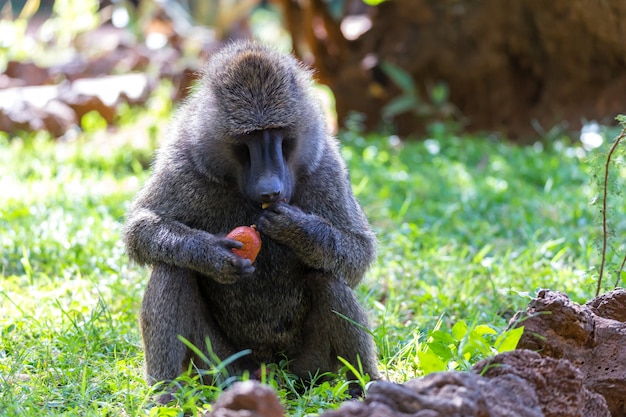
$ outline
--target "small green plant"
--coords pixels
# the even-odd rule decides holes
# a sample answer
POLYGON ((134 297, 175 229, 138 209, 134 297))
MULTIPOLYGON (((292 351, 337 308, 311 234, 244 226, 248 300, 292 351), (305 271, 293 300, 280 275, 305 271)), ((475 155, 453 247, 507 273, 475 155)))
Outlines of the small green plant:
POLYGON ((428 91, 428 100, 424 99, 411 75, 400 67, 388 61, 381 62, 381 67, 384 72, 401 91, 401 94, 395 97, 386 104, 382 110, 383 117, 389 120, 401 114, 411 112, 417 117, 426 121, 431 122, 437 120, 451 121, 455 119, 460 119, 458 109, 448 101, 449 96, 448 85, 444 82, 440 82, 431 87, 428 91))
POLYGON ((372 6, 376 6, 388 0, 364 0, 362 1, 368 5, 372 6))
POLYGON ((105 118, 96 110, 92 110, 82 116, 80 123, 82 128, 84 132, 93 134, 94 133, 106 129, 108 124, 105 118))
POLYGON ((172 400, 169 404, 154 407, 151 411, 151 415, 169 415, 174 410, 179 410, 186 414, 196 415, 206 411, 209 404, 215 401, 223 391, 235 382, 249 380, 249 374, 237 376, 229 374, 228 369, 229 365, 242 357, 250 354, 251 350, 244 350, 222 360, 213 352, 210 340, 206 338, 207 355, 202 350, 180 335, 179 340, 187 346, 199 359, 200 363, 191 362, 187 370, 170 383, 159 383, 153 388, 154 396, 159 396, 171 394, 172 400))
POLYGON ((491 325, 480 324, 468 325, 465 320, 459 320, 449 329, 445 324, 444 318, 440 317, 432 329, 424 334, 415 329, 411 335, 394 349, 387 346, 387 342, 383 342, 383 356, 386 360, 382 364, 389 379, 401 382, 410 379, 436 372, 447 371, 468 371, 478 361, 494 355, 515 349, 523 333, 523 327, 502 331, 491 325))
MULTIPOLYGON (((74 41, 82 34, 97 27, 100 23, 98 12, 99 2, 95 0, 56 0, 53 4, 52 15, 40 24, 34 34, 27 34, 29 27, 29 21, 40 8, 40 0, 26 0, 16 19, 0 19, 0 68, 4 67, 9 60, 32 60, 41 65, 48 65, 67 58, 74 46, 74 41)), ((3 8, 8 7, 12 9, 12 3, 20 4, 20 2, 3 2, 3 8)))
POLYGON ((339 361, 344 365, 343 371, 349 371, 355 376, 360 387, 364 392, 366 388, 367 383, 370 383, 370 378, 368 374, 364 374, 363 368, 359 358, 358 364, 353 364, 348 361, 342 357, 338 357, 339 361))
MULTIPOLYGON (((9 60, 16 59, 16 60, 25 59, 34 52, 32 47, 37 45, 33 45, 32 41, 27 37, 28 21, 37 11, 39 7, 39 0, 27 0, 15 20, 0 18, 0 32, 2 35, 0 38, 0 69, 4 69, 9 60)), ((12 7, 10 2, 2 8, 12 7)))
POLYGON ((482 324, 471 327, 463 320, 458 320, 449 332, 440 329, 440 323, 435 329, 428 333, 427 338, 422 350, 418 351, 419 365, 425 374, 433 372, 453 370, 468 370, 479 360, 501 353, 515 349, 523 333, 523 327, 508 330, 500 334, 491 326, 482 324))
MULTIPOLYGON (((600 169, 597 162, 592 166, 592 179, 601 191, 600 209, 602 230, 602 240, 600 250, 601 259, 600 263, 595 296, 599 295, 602 287, 602 283, 607 262, 607 258, 614 259, 621 257, 621 261, 617 261, 614 269, 615 277, 615 282, 614 287, 616 288, 622 278, 626 273, 624 269, 626 265, 626 241, 619 238, 624 234, 616 231, 615 228, 620 226, 615 224, 611 225, 609 217, 614 210, 611 209, 609 202, 609 195, 613 192, 618 199, 623 196, 620 186, 618 185, 624 181, 623 178, 619 178, 619 170, 617 179, 610 179, 610 170, 613 162, 619 167, 624 165, 624 150, 619 148, 626 136, 626 116, 620 115, 616 117, 621 127, 621 131, 614 140, 606 155, 606 159, 602 162, 603 174, 599 175, 595 171, 600 169), (610 245, 610 241, 617 237, 618 239, 615 245, 610 245)), ((594 197, 593 204, 597 203, 597 197, 594 197)), ((624 213, 618 209, 617 213, 624 213)))
MULTIPOLYGON (((155 396, 172 393, 172 401, 168 404, 153 407, 150 411, 150 416, 161 416, 176 415, 175 411, 193 415, 205 412, 221 393, 235 382, 249 380, 250 376, 247 372, 242 375, 229 375, 228 366, 235 361, 251 353, 251 350, 244 350, 223 360, 213 353, 210 340, 206 340, 208 355, 186 339, 179 336, 179 340, 192 350, 202 363, 192 363, 186 371, 172 382, 155 386, 153 390, 155 396)), ((259 374, 254 376, 262 383, 271 386, 285 402, 288 408, 298 409, 301 414, 318 413, 337 406, 342 401, 350 398, 350 391, 355 381, 364 391, 370 376, 364 375, 361 364, 352 364, 339 357, 344 366, 341 372, 351 371, 358 380, 348 381, 333 373, 318 373, 310 376, 309 381, 304 381, 289 373, 287 360, 261 366, 259 374)))
POLYGON ((98 14, 99 2, 96 0, 55 0, 53 8, 53 17, 45 21, 41 29, 43 37, 49 37, 59 46, 64 47, 69 46, 74 40, 79 35, 95 28, 100 24, 100 19, 98 14))

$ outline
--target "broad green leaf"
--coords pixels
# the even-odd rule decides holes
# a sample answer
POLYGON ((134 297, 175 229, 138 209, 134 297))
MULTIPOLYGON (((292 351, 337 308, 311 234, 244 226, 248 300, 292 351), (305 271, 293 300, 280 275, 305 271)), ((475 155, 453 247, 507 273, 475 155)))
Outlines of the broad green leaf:
POLYGON ((40 6, 40 0, 27 0, 22 9, 19 15, 19 19, 29 20, 38 10, 40 6))
POLYGON ((446 344, 439 342, 432 342, 427 344, 431 351, 433 351, 437 356, 445 361, 448 361, 453 358, 454 354, 450 348, 448 344, 446 344))
POLYGON ((387 61, 383 61, 380 65, 383 70, 388 77, 406 94, 415 95, 416 89, 415 83, 413 79, 410 74, 400 67, 392 63, 387 61))
POLYGON ((397 115, 411 111, 415 108, 418 103, 417 97, 410 95, 401 95, 394 98, 388 103, 384 106, 382 110, 383 114, 387 117, 393 117, 397 115))
POLYGON ((487 356, 491 356, 492 352, 490 345, 479 335, 474 331, 472 331, 467 341, 463 346, 462 352, 469 353, 473 356, 480 356, 478 355, 487 356))
POLYGON ((451 331, 456 340, 460 340, 464 338, 466 335, 468 331, 468 327, 466 322, 464 320, 460 320, 452 327, 451 331))
POLYGON ((501 353, 513 350, 516 348, 525 328, 521 326, 516 328, 508 330, 501 335, 502 339, 500 341, 500 336, 494 345, 498 352, 501 353))
POLYGON ((497 333, 494 329, 487 325, 478 325, 474 330, 478 335, 493 334, 497 334, 497 333))
POLYGON ((442 343, 449 344, 453 344, 458 341, 454 338, 448 333, 444 331, 440 330, 436 330, 429 333, 429 335, 433 340, 442 343))
POLYGON ((424 374, 443 371, 447 370, 447 363, 442 360, 431 350, 424 351, 418 351, 418 356, 420 368, 423 370, 424 374))

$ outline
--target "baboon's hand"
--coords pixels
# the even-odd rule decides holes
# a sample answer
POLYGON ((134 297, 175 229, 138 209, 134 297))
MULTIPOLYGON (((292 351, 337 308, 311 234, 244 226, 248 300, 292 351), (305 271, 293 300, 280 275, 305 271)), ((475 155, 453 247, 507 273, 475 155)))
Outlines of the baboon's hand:
POLYGON ((261 232, 270 238, 293 249, 302 257, 306 258, 310 255, 315 255, 320 251, 324 251, 328 243, 327 241, 331 234, 329 225, 321 217, 303 212, 300 208, 282 202, 278 202, 267 208, 261 215, 257 222, 257 226, 261 232))
POLYGON ((236 240, 225 237, 214 236, 208 249, 205 254, 205 259, 206 265, 210 266, 211 270, 206 271, 206 274, 210 276, 218 282, 225 284, 230 284, 234 283, 243 276, 249 275, 253 273, 255 269, 250 260, 236 255, 232 251, 233 248, 240 248, 244 245, 236 240))
POLYGON ((260 231, 272 239, 280 243, 286 243, 297 238, 301 228, 305 226, 306 217, 307 215, 298 208, 282 202, 277 202, 265 209, 258 220, 257 225, 260 231))

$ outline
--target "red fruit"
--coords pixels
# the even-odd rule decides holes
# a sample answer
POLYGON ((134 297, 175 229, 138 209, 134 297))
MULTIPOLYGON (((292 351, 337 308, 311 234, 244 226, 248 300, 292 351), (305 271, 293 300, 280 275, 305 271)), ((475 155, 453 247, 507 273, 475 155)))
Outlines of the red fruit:
POLYGON ((253 264, 261 248, 261 240, 260 235, 253 224, 252 226, 241 226, 237 227, 228 233, 227 237, 238 241, 243 244, 242 248, 233 248, 232 251, 237 255, 250 260, 253 264))

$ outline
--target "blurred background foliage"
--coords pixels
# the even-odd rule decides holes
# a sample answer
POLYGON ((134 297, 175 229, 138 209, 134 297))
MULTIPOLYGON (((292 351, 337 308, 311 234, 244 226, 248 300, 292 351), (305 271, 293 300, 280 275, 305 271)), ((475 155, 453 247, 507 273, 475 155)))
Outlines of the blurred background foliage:
MULTIPOLYGON (((149 408, 150 391, 140 376, 142 356, 136 319, 147 271, 128 262, 119 234, 128 203, 148 176, 151 160, 176 106, 185 98, 205 60, 219 47, 232 39, 253 37, 295 54, 314 68, 331 129, 338 133, 357 197, 361 201, 380 240, 378 260, 357 292, 370 314, 383 374, 397 383, 438 370, 467 370, 479 359, 515 347, 516 335, 504 331, 514 312, 524 308, 539 287, 564 291, 576 302, 586 302, 596 290, 602 242, 601 216, 608 214, 607 275, 602 290, 624 282, 626 217, 624 146, 618 146, 609 165, 605 157, 620 129, 613 120, 622 111, 626 84, 626 25, 614 24, 626 17, 626 2, 555 0, 548 2, 504 2, 500 0, 246 0, 116 0, 0 0, 0 352, 0 415, 176 415, 196 413, 217 395, 189 375, 184 406, 149 408), (601 205, 603 192, 608 191, 608 208, 601 205)), ((279 377, 275 387, 291 415, 314 414, 335 406, 347 396, 345 385, 325 383, 299 392, 279 377)))
MULTIPOLYGON (((233 39, 255 37, 286 51, 291 51, 314 68, 326 95, 335 95, 328 100, 332 124, 344 128, 352 113, 361 113, 365 130, 386 130, 404 137, 424 134, 430 122, 444 122, 469 132, 490 131, 514 141, 529 143, 555 129, 568 133, 577 132, 590 121, 614 125, 614 116, 623 110, 622 99, 626 86, 626 28, 613 24, 626 16, 626 2, 601 2, 590 5, 584 0, 556 0, 547 5, 519 1, 512 5, 498 1, 378 0, 307 0, 207 0, 4 0, 0 2, 0 68, 3 72, 0 88, 53 85, 82 78, 137 72, 147 75, 146 88, 151 91, 162 79, 172 82, 174 100, 182 100, 202 63, 220 45, 233 39)), ((52 122, 26 123, 10 111, 20 99, 40 110, 46 104, 4 92, 0 97, 0 129, 7 131, 47 129, 59 137, 85 114, 65 96, 60 100, 74 110, 78 120, 56 122, 64 126, 50 129, 52 122)), ((102 105, 90 105, 111 124, 116 106, 130 100, 119 98, 107 100, 101 97, 102 105)), ((79 94, 99 95, 96 86, 79 94)), ((145 94, 133 104, 145 101, 145 94)), ((48 91, 52 99, 59 95, 48 91)), ((43 96, 40 89, 32 94, 43 96)), ((46 108, 46 113, 60 113, 46 108)))

